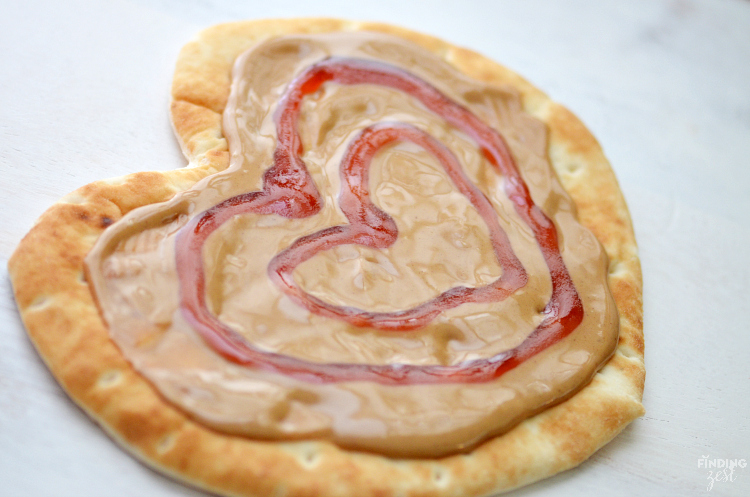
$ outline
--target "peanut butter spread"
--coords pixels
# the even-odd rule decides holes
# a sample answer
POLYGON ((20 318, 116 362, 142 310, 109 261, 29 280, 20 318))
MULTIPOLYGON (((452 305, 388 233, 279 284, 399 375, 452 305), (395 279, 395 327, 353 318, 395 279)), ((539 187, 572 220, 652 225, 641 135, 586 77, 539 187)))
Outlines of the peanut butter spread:
POLYGON ((231 152, 230 166, 166 203, 139 208, 108 229, 86 259, 87 275, 112 337, 130 361, 168 400, 213 428, 268 440, 328 439, 342 446, 397 456, 435 457, 465 450, 565 398, 584 386, 614 351, 618 334, 618 315, 607 285, 607 256, 593 235, 576 222, 575 207, 548 164, 546 126, 525 113, 513 88, 487 86, 466 78, 440 59, 404 41, 372 32, 279 37, 257 45, 237 59, 223 127, 231 152), (564 293, 583 308, 572 326, 550 320, 559 311, 564 293), (510 154, 499 160, 483 142, 482 125, 498 132, 510 154), (567 327, 571 329, 541 346, 534 336, 567 327), (288 141, 301 161, 283 162, 279 150, 288 141), (533 205, 526 217, 517 197, 527 189, 533 205), (307 197, 283 202, 290 183, 307 197), (555 242, 554 250, 539 238, 546 222, 555 242))

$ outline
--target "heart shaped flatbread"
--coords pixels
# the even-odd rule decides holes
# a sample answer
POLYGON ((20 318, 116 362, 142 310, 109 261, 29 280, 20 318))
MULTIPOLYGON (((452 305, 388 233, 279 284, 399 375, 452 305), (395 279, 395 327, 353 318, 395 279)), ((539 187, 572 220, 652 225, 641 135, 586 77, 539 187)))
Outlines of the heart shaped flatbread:
POLYGON ((172 121, 189 167, 163 173, 141 173, 88 185, 62 199, 41 217, 10 260, 9 269, 22 319, 41 356, 69 395, 136 457, 169 475, 216 493, 247 496, 488 495, 535 481, 579 464, 643 412, 641 401, 644 380, 640 268, 629 214, 613 173, 596 140, 574 116, 517 75, 475 53, 426 36, 390 26, 319 19, 233 23, 208 29, 181 51, 173 83, 172 121), (599 273, 609 288, 587 283, 599 273))

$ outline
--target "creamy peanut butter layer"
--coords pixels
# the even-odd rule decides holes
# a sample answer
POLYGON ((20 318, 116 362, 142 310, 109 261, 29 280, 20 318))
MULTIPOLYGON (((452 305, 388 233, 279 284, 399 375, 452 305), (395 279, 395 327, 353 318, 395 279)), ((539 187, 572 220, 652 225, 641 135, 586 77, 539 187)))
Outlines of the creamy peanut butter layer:
POLYGON ((523 112, 513 88, 487 86, 466 78, 446 63, 407 42, 381 34, 351 33, 276 38, 259 44, 238 58, 223 127, 232 153, 230 167, 165 203, 137 209, 107 230, 87 258, 87 274, 112 337, 134 366, 169 400, 212 428, 268 439, 326 438, 346 447, 400 456, 438 456, 465 450, 574 393, 587 383, 617 345, 618 315, 606 283, 607 257, 595 237, 577 223, 574 204, 560 185, 548 161, 546 126, 523 112), (564 305, 563 293, 575 295, 581 309, 574 325, 552 318, 564 305), (485 144, 485 127, 501 137, 500 153, 485 144), (526 212, 518 206, 524 191, 532 202, 526 212), (288 144, 290 158, 278 151, 288 144))

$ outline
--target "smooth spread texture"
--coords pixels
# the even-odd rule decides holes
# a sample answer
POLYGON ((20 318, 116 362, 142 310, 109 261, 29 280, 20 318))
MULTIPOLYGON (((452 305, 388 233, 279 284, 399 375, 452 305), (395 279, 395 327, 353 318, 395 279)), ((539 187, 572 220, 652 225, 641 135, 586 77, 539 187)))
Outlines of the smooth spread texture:
MULTIPOLYGON (((587 382, 615 348, 618 330, 617 312, 606 284, 607 256, 592 234, 575 221, 575 206, 559 184, 546 158, 547 136, 543 125, 521 111, 518 95, 511 88, 489 87, 468 79, 426 51, 391 37, 368 32, 273 39, 240 56, 223 122, 232 155, 230 166, 165 204, 137 210, 108 230, 88 257, 88 276, 111 334, 129 359, 168 399, 213 427, 263 438, 328 438, 344 446, 403 456, 438 456, 466 449, 573 393, 587 382), (287 274, 289 290, 273 278, 277 256, 304 237, 314 240, 354 221, 347 208, 346 183, 366 184, 371 202, 388 214, 393 225, 387 243, 337 243, 296 264, 287 274), (271 169, 280 149, 279 129, 291 85, 308 67, 323 63, 323 72, 358 63, 357 84, 320 83, 299 100, 292 124, 298 128, 303 166, 271 169), (185 304, 194 289, 216 321, 241 337, 243 348, 263 358, 263 354, 299 359, 323 371, 316 378, 306 369, 301 373, 241 364, 242 354, 212 347, 195 330, 200 324, 185 304), (572 324, 565 339, 494 374, 459 373, 503 364, 565 299, 553 298, 553 293, 566 291, 582 302, 583 316, 572 324), (366 175, 351 178, 340 171, 351 144, 366 129, 409 136, 374 153, 366 175), (460 287, 481 289, 507 280, 497 296, 465 299, 412 324, 396 317, 460 287), (554 221, 552 247, 546 249, 517 204, 521 180, 528 186, 533 201, 554 221), (465 126, 472 119, 501 133, 513 158, 487 156, 481 134, 465 126), (414 87, 416 79, 427 82, 455 105, 442 111, 398 86, 414 87), (357 309, 389 318, 359 324, 324 311, 331 309, 357 309), (558 247, 570 276, 553 289, 551 273, 558 247), (216 223, 205 242, 190 244, 189 234, 204 223, 216 223), (377 72, 386 82, 406 78, 407 83, 379 84, 360 75, 377 72), (295 208, 291 198, 306 187, 311 199, 295 208), (295 293, 320 301, 323 311, 308 307, 295 293), (218 204, 232 206, 207 217, 202 213, 218 204), (190 250, 202 259, 195 275, 190 250), (267 191, 286 187, 277 200, 267 191), (373 374, 358 373, 354 366, 377 371, 373 374)), ((557 268, 559 278, 567 278, 566 268, 557 268)))
POLYGON ((578 465, 644 412, 641 404, 644 382, 641 274, 633 232, 627 208, 613 172, 596 139, 574 115, 513 72, 476 53, 426 35, 388 25, 324 19, 250 21, 220 25, 205 30, 183 48, 177 61, 172 88, 171 116, 176 135, 190 167, 161 172, 141 172, 84 186, 50 207, 29 232, 9 261, 8 269, 20 315, 39 354, 69 396, 127 451, 156 470, 214 494, 238 496, 337 497, 469 497, 488 496, 534 482, 578 465), (547 157, 576 208, 579 220, 602 244, 609 259, 607 278, 618 311, 620 333, 615 353, 584 388, 565 401, 531 416, 500 436, 489 438, 468 453, 438 458, 391 458, 342 448, 328 441, 268 441, 211 429, 163 397, 132 365, 111 338, 99 312, 83 270, 83 259, 106 228, 139 207, 165 202, 211 175, 226 170, 231 162, 220 117, 229 98, 232 65, 239 55, 260 42, 276 36, 364 31, 391 34, 416 44, 467 75, 494 87, 509 88, 518 93, 521 111, 540 120, 548 130, 547 157))

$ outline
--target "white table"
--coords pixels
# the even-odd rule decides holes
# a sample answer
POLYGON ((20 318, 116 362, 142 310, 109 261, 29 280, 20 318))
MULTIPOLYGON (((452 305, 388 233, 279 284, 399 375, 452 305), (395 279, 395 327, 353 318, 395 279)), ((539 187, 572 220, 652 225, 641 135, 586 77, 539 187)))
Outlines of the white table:
POLYGON ((386 21, 436 35, 481 52, 515 69, 578 114, 600 140, 618 175, 634 219, 644 270, 647 380, 644 402, 648 413, 580 467, 518 492, 521 496, 638 495, 750 495, 750 468, 735 468, 734 482, 718 482, 707 492, 709 469, 699 466, 699 459, 750 459, 750 369, 748 365, 750 304, 750 51, 750 2, 744 0, 574 1, 422 2, 398 0, 235 2, 231 0, 71 2, 4 2, 0 19, 0 258, 0 494, 7 496, 169 496, 202 495, 149 470, 119 448, 64 395, 41 362, 23 331, 11 294, 5 262, 35 219, 59 197, 88 182, 140 170, 171 169, 185 164, 168 123, 170 77, 179 48, 199 30, 217 22, 263 17, 332 16, 386 21))

